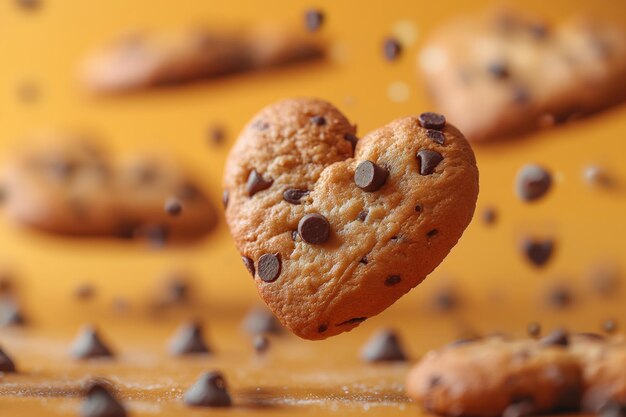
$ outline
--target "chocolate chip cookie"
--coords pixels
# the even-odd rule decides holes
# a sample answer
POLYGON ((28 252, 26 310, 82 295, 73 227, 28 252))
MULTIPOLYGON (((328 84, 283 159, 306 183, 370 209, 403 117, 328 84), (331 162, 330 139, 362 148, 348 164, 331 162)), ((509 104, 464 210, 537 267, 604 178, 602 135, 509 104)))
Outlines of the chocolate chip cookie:
POLYGON ((507 10, 498 10, 482 16, 462 18, 445 25, 431 36, 419 54, 418 65, 432 95, 439 108, 472 142, 518 134, 593 112, 626 99, 626 84, 621 81, 626 75, 626 34, 623 27, 585 17, 576 17, 555 25, 548 24, 539 18, 507 10))
POLYGON ((441 262, 456 243, 472 217, 478 192, 478 173, 471 148, 461 133, 438 114, 429 113, 398 119, 357 141, 355 128, 338 109, 323 100, 300 98, 280 101, 260 111, 243 130, 226 163, 224 179, 227 222, 245 266, 253 277, 263 299, 282 323, 298 336, 309 339, 321 339, 350 330, 368 318, 378 314, 419 283, 441 262))

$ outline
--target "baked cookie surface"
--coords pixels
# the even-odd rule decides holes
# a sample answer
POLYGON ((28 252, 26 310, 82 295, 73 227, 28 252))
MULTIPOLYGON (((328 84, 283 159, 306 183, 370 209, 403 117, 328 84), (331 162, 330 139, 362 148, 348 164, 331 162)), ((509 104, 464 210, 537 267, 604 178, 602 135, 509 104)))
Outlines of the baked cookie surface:
POLYGON ((335 107, 321 100, 300 98, 284 100, 262 109, 245 128, 231 152, 225 168, 224 187, 228 197, 226 217, 231 232, 245 265, 254 277, 261 296, 281 322, 298 336, 309 339, 321 339, 350 330, 366 319, 379 313, 420 282, 440 263, 457 241, 472 217, 478 192, 478 174, 473 153, 465 138, 441 116, 429 113, 400 119, 370 133, 357 142, 355 128, 335 107))
POLYGON ((419 54, 418 65, 434 100, 440 109, 472 142, 519 134, 596 111, 622 101, 626 96, 626 86, 621 81, 626 75, 626 33, 624 28, 605 22, 588 18, 576 17, 556 25, 550 25, 535 17, 507 10, 499 10, 480 16, 458 19, 444 26, 433 34, 419 54))

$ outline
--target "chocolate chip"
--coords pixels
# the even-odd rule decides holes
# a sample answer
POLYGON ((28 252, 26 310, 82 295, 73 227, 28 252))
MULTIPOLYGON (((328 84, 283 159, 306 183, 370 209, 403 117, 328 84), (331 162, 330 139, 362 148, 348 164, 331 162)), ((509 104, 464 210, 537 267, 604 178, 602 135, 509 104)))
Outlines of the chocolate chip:
POLYGON ((301 218, 298 225, 298 233, 305 242, 312 244, 322 244, 328 240, 330 233, 330 225, 328 221, 324 216, 317 213, 310 213, 301 218))
POLYGON ((612 319, 608 319, 603 322, 602 327, 604 331, 608 334, 614 334, 618 327, 616 321, 612 319))
POLYGON ((365 218, 366 220, 368 214, 368 210, 364 210, 358 213, 357 219, 361 221, 365 221, 365 218))
POLYGON ((555 245, 552 239, 537 240, 532 238, 524 238, 521 243, 521 250, 531 264, 537 267, 542 267, 549 261, 553 253, 555 245))
POLYGON ((254 122, 252 122, 254 123, 250 126, 258 130, 263 131, 269 129, 270 124, 260 119, 259 119, 254 122))
POLYGON ((218 125, 214 125, 209 128, 207 134, 207 139, 212 146, 220 145, 224 142, 226 135, 225 131, 223 127, 218 125))
POLYGON ((41 94, 39 86, 33 81, 24 81, 18 86, 17 91, 17 96, 20 101, 24 103, 29 104, 36 102, 39 98, 41 94))
POLYGON ((200 407, 227 407, 232 405, 232 401, 229 393, 227 389, 225 381, 221 373, 215 371, 202 374, 192 387, 185 393, 183 401, 186 405, 200 407))
POLYGON ((328 326, 327 324, 323 324, 318 327, 318 331, 319 333, 323 333, 327 331, 328 330, 328 326))
POLYGON ((179 200, 173 197, 170 197, 165 203, 164 208, 165 212, 174 217, 175 217, 181 214, 183 210, 183 206, 179 200))
POLYGON ((362 264, 367 264, 368 262, 368 260, 366 256, 365 256, 358 262, 362 264))
POLYGON ((14 363, 12 359, 0 348, 0 372, 3 373, 12 373, 16 372, 16 368, 14 363))
POLYGON ((91 299, 96 295, 96 290, 93 285, 89 283, 85 283, 78 286, 74 291, 74 297, 81 301, 86 301, 91 299))
POLYGON ((358 324, 363 322, 368 319, 366 318, 368 317, 356 317, 347 320, 343 322, 338 323, 336 326, 349 325, 354 324, 358 324))
POLYGON ((255 275, 255 267, 254 262, 251 258, 244 256, 241 257, 241 258, 246 268, 250 273, 252 276, 253 278, 255 275))
POLYGON ((112 351, 108 348, 101 338, 96 329, 90 326, 84 326, 81 330, 74 342, 71 349, 71 353, 74 358, 79 359, 108 358, 112 357, 113 355, 112 351))
POLYGON ((398 41, 393 38, 386 38, 383 44, 383 49, 384 55, 387 60, 392 61, 398 58, 402 51, 402 47, 398 41))
POLYGON ((437 236, 439 232, 437 229, 433 229, 426 233, 428 238, 432 238, 437 236))
POLYGON ((440 145, 443 145, 445 141, 445 137, 443 133, 439 131, 431 129, 427 129, 427 137, 434 142, 440 145))
POLYGON ((616 185, 615 180, 611 174, 604 168, 598 165, 589 165, 584 168, 583 175, 584 180, 590 185, 593 186, 608 188, 612 187, 616 185))
POLYGON ((487 225, 491 225, 495 223, 497 219, 497 213, 494 207, 488 207, 483 210, 482 214, 482 218, 483 222, 487 225))
POLYGON ((166 243, 169 236, 169 229, 164 225, 149 225, 138 232, 146 238, 153 247, 158 248, 165 246, 166 243))
POLYGON ((444 116, 433 112, 424 112, 418 116, 418 120, 421 127, 428 129, 441 130, 446 126, 446 120, 444 116))
POLYGON ((266 352, 269 348, 270 344, 268 337, 262 334, 261 334, 254 336, 253 343, 253 347, 256 353, 258 354, 262 354, 266 352))
POLYGON ((2 300, 0 303, 0 326, 5 327, 22 326, 26 324, 26 320, 22 311, 19 305, 15 301, 11 300, 2 300))
POLYGON ((185 274, 181 273, 177 273, 170 276, 164 286, 162 298, 164 303, 169 304, 182 304, 189 300, 190 287, 185 274))
POLYGON ((419 213, 422 211, 422 206, 420 205, 416 205, 415 207, 415 211, 419 213))
POLYGON ((344 137, 344 139, 351 143, 353 151, 356 147, 358 140, 357 136, 356 136, 352 134, 345 134, 344 137))
POLYGON ((544 23, 540 22, 534 22, 528 26, 528 29, 530 33, 534 38, 538 40, 542 40, 546 38, 549 34, 549 30, 548 26, 544 23))
POLYGON ((283 199, 287 202, 291 204, 300 205, 302 197, 308 196, 311 192, 308 190, 302 189, 288 188, 283 193, 283 199))
POLYGON ((16 4, 24 10, 31 11, 35 10, 41 6, 41 0, 15 0, 16 4))
POLYGON ((242 326, 246 332, 252 335, 263 334, 273 334, 278 335, 283 333, 284 329, 274 315, 264 308, 253 308, 244 318, 242 326))
POLYGON ((326 119, 322 116, 317 115, 310 118, 311 123, 312 123, 317 126, 322 126, 326 124, 326 119))
POLYGON ((540 336, 541 332, 541 327, 539 323, 535 322, 532 322, 527 325, 527 333, 530 337, 534 338, 538 338, 540 336))
POLYGON ((460 306, 460 299, 457 293, 451 288, 446 287, 438 290, 435 294, 433 298, 432 303, 434 309, 439 312, 448 312, 452 311, 456 309, 460 306))
POLYGON ((203 332, 201 326, 195 322, 189 322, 181 325, 172 338, 169 347, 170 353, 174 355, 179 356, 194 354, 206 354, 211 352, 211 350, 204 341, 203 332))
POLYGON ((597 265, 590 271, 590 283, 593 291, 597 294, 603 297, 609 297, 615 295, 619 287, 620 279, 619 271, 614 265, 597 265))
POLYGON ((378 165, 371 161, 367 160, 360 163, 357 167, 354 174, 354 181, 358 187, 367 192, 372 192, 381 188, 385 183, 389 174, 388 170, 378 165))
POLYGON ((257 264, 259 277, 266 282, 273 282, 277 279, 280 274, 281 265, 280 260, 280 254, 275 254, 267 253, 261 256, 257 264))
POLYGON ((267 189, 272 185, 273 181, 272 179, 267 180, 260 174, 254 169, 250 173, 246 185, 246 191, 249 197, 251 197, 260 191, 267 189))
POLYGON ((556 329, 541 339, 540 338, 539 344, 543 346, 561 346, 565 347, 569 345, 569 336, 568 332, 563 329, 556 329))
POLYGON ((521 401, 515 402, 506 407, 502 413, 502 417, 527 417, 536 414, 536 409, 533 404, 532 400, 525 400, 521 401))
POLYGON ((407 357, 398 336, 393 330, 383 329, 374 334, 361 350, 361 358, 367 362, 383 362, 406 361, 407 357))
POLYGON ((322 25, 324 21, 324 14, 320 10, 314 9, 310 9, 312 10, 307 10, 304 16, 305 24, 308 31, 313 32, 319 30, 322 25))
POLYGON ((85 399, 83 401, 80 406, 80 417, 127 417, 127 412, 123 406, 108 390, 105 386, 99 383, 94 383, 88 388, 85 399))
POLYGON ((538 199, 545 195, 550 189, 552 182, 551 176, 549 172, 541 166, 532 164, 526 165, 518 172, 516 182, 516 191, 519 198, 525 201, 533 201, 538 199))
POLYGON ((402 278, 398 275, 393 275, 386 278, 385 283, 384 281, 385 286, 390 286, 388 287, 394 286, 399 283, 400 283, 401 279, 402 278))
POLYGON ((502 62, 492 62, 487 66, 487 70, 489 74, 498 79, 505 79, 509 77, 510 73, 507 65, 502 62))
POLYGON ((549 290, 547 296, 547 300, 548 304, 554 308, 560 309, 568 307, 573 302, 573 297, 570 290, 562 285, 559 285, 554 287, 549 290))
POLYGON ((229 199, 229 192, 228 190, 224 190, 222 194, 222 203, 224 208, 226 209, 228 205, 229 199))
POLYGON ((417 154, 417 159, 420 166, 419 170, 420 174, 424 176, 432 174, 439 163, 443 160, 443 156, 438 152, 426 149, 421 149, 417 154))

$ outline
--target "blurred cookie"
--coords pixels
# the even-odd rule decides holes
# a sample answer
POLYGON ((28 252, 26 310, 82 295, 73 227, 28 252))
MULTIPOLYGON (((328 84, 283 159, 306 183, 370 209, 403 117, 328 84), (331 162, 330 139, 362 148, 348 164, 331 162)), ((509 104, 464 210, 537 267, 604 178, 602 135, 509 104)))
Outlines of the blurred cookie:
POLYGON ((239 32, 217 29, 193 28, 177 32, 163 33, 135 33, 124 36, 103 49, 94 53, 85 60, 81 72, 84 83, 89 90, 103 93, 128 91, 163 85, 193 81, 202 78, 210 78, 232 73, 276 66, 321 57, 323 51, 321 45, 306 34, 268 26, 255 29, 248 32, 239 32))
POLYGON ((163 157, 137 156, 120 163, 116 162, 91 139, 59 135, 48 135, 45 140, 7 160, 3 178, 6 200, 3 205, 9 218, 17 223, 52 233, 71 235, 114 236, 149 235, 157 230, 165 237, 191 238, 198 237, 208 232, 216 222, 216 214, 208 198, 179 164, 169 158, 163 157), (183 215, 173 217, 164 211, 164 202, 170 197, 176 197, 185 211, 183 215))
POLYGON ((484 16, 462 18, 446 25, 433 34, 420 52, 418 63, 430 91, 439 108, 473 142, 522 133, 596 111, 621 101, 626 97, 626 84, 621 81, 626 75, 626 34, 623 28, 606 22, 583 18, 575 18, 554 26, 547 24, 536 17, 501 10, 484 16))
POLYGON ((487 417, 507 415, 507 409, 526 407, 532 415, 578 408, 583 389, 583 377, 578 358, 560 343, 546 343, 530 339, 513 341, 500 337, 489 338, 450 345, 428 353, 409 374, 407 381, 407 393, 430 412, 446 415, 487 417))
POLYGON ((269 106, 256 115, 244 130, 231 152, 225 166, 224 187, 228 194, 226 217, 232 235, 246 267, 254 278, 261 296, 284 325, 302 338, 321 339, 352 329, 368 318, 378 314, 419 283, 440 263, 457 241, 472 217, 478 192, 478 173, 470 146, 458 130, 445 122, 443 116, 431 113, 396 120, 356 141, 355 128, 334 106, 322 100, 301 98, 284 100, 269 106))

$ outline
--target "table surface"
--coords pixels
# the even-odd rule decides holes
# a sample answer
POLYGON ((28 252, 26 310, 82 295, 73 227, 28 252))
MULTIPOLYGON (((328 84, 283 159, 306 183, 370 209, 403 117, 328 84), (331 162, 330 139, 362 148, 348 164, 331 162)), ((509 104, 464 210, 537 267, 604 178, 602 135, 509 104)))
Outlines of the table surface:
MULTIPOLYGON (((626 145, 626 106, 622 105, 594 116, 514 140, 475 147, 480 173, 480 193, 476 217, 448 258, 425 282, 383 313, 349 333, 322 342, 307 342, 290 335, 275 338, 266 358, 254 356, 249 337, 241 333, 238 320, 259 298, 222 221, 215 232, 199 243, 156 250, 131 242, 74 240, 44 235, 7 224, 0 214, 0 269, 14 276, 29 325, 18 329, 0 329, 0 344, 16 361, 22 373, 0 377, 0 411, 3 416, 76 415, 79 385, 92 376, 108 377, 120 388, 134 415, 196 415, 180 403, 181 394, 203 370, 222 369, 235 396, 236 409, 222 412, 229 415, 266 414, 358 415, 367 410, 374 415, 417 415, 419 408, 404 396, 403 383, 410 364, 372 366, 359 362, 358 349, 378 327, 397 328, 413 361, 429 350, 468 332, 504 331, 522 335, 528 322, 539 321, 546 330, 562 324, 575 330, 598 331, 603 320, 612 317, 626 324, 625 293, 620 288, 607 299, 594 294, 591 279, 596 266, 626 270, 626 253, 623 237, 626 232, 626 164, 622 161, 626 145), (213 357, 185 360, 168 357, 163 345, 180 321, 191 316, 202 319, 217 353, 213 357), (81 323, 94 322, 121 355, 114 361, 83 364, 70 360, 66 351, 81 323), (513 179, 520 166, 530 162, 542 163, 554 173, 555 185, 545 198, 531 205, 518 201, 513 192, 513 179), (168 273, 181 270, 190 276, 193 303, 156 313, 150 303, 168 273), (525 262, 518 249, 518 240, 527 234, 556 238, 556 255, 546 267, 537 270, 525 262), (582 180, 583 167, 594 163, 605 166, 619 181, 611 191, 591 187, 582 180), (433 294, 450 286, 458 295, 461 305, 450 313, 437 313, 431 307, 433 294), (572 306, 557 311, 546 304, 546 290, 556 285, 566 285, 573 293, 572 306), (72 293, 87 281, 96 287, 96 297, 87 303, 74 300, 72 293), (490 226, 481 221, 482 211, 494 206, 498 220, 490 226), (128 310, 113 309, 123 301, 128 310)), ((10 1, 0 1, 0 160, 29 136, 46 129, 91 132, 116 151, 144 149, 175 154, 200 177, 213 201, 220 202, 222 164, 241 127, 262 107, 283 97, 318 96, 336 104, 363 134, 394 119, 432 109, 416 67, 416 55, 428 33, 451 16, 482 11, 491 1, 388 2, 275 0, 199 1, 109 0, 105 1, 43 0, 39 10, 22 10, 10 1), (324 10, 326 17, 320 36, 330 40, 329 58, 324 62, 251 74, 241 74, 195 84, 100 99, 83 93, 76 79, 77 64, 86 53, 129 28, 172 30, 196 23, 246 25, 269 21, 302 26, 302 12, 313 5, 324 10), (399 34, 405 50, 396 62, 382 58, 382 41, 391 34, 399 34), (207 142, 207 130, 216 123, 226 128, 227 141, 218 147, 207 142), (35 98, 26 102, 16 92, 30 85, 38 91, 35 98)), ((510 2, 555 20, 580 11, 626 24, 626 8, 621 0, 541 1, 510 2)))

